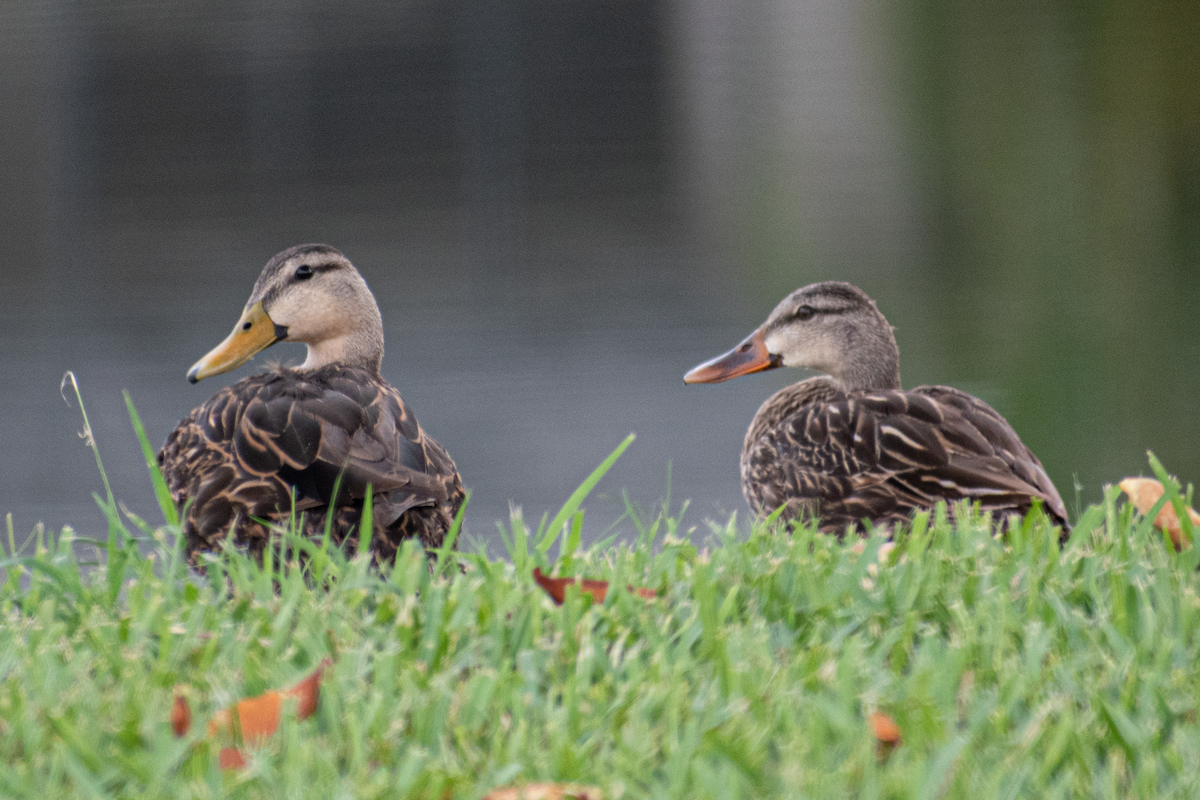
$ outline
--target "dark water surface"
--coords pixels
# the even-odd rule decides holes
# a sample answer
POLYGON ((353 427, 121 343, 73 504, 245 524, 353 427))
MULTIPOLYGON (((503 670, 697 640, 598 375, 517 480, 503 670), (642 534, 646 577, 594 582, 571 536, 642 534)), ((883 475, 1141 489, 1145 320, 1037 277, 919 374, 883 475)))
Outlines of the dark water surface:
MULTIPOLYGON (((905 386, 945 382, 974 392, 1001 410, 1043 461, 1071 508, 1077 476, 1085 503, 1099 499, 1102 484, 1144 471, 1147 448, 1187 481, 1200 479, 1200 6, 1186 4, 1149 16, 1127 1, 1092 12, 1064 3, 943 8, 914 0, 890 9, 831 0, 776 4, 732 0, 350 4, 244 2, 103 4, 48 0, 15 0, 0 9, 0 231, 7 259, 0 267, 0 512, 12 512, 18 536, 39 521, 95 534, 104 524, 90 496, 102 487, 91 455, 78 437, 80 414, 58 395, 64 371, 77 373, 115 494, 137 513, 156 519, 150 488, 120 395, 128 389, 156 443, 222 382, 186 383, 185 370, 229 332, 264 261, 288 245, 317 240, 341 248, 365 275, 382 307, 387 344, 383 371, 455 459, 472 494, 467 527, 498 551, 494 525, 516 501, 530 518, 555 509, 630 430, 639 437, 587 505, 590 537, 619 517, 622 489, 647 508, 666 496, 692 500, 691 523, 745 511, 736 475, 741 436, 762 399, 800 374, 768 373, 717 386, 683 387, 682 372, 740 341, 787 291, 819 279, 846 279, 864 286, 898 330, 905 386)), ((257 358, 301 359, 302 347, 282 344, 257 358)))

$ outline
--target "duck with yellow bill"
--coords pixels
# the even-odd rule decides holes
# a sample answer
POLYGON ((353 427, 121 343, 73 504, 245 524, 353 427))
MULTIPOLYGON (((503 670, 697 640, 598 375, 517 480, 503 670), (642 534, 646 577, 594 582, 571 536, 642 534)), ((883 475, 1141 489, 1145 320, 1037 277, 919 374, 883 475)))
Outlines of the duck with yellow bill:
POLYGON ((445 450, 423 430, 397 391, 380 374, 383 352, 383 328, 378 306, 363 277, 341 252, 325 244, 296 245, 272 257, 260 274, 243 312, 230 335, 187 372, 191 383, 236 369, 279 340, 306 343, 307 359, 297 367, 274 366, 225 388, 192 411, 170 435, 157 458, 174 500, 185 513, 183 525, 188 560, 195 565, 201 552, 218 550, 225 539, 257 555, 269 542, 269 524, 284 523, 293 510, 303 521, 303 534, 320 537, 330 522, 333 541, 354 546, 367 492, 371 492, 373 531, 371 546, 380 560, 391 560, 404 539, 414 538, 427 547, 440 547, 465 496, 455 464, 445 450))

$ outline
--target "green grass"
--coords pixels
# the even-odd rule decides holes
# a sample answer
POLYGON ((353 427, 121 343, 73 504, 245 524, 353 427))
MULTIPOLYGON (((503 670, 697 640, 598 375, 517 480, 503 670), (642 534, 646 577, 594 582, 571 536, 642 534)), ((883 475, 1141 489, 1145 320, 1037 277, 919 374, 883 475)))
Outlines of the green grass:
POLYGON ((508 523, 506 558, 464 553, 465 575, 446 552, 433 572, 424 553, 406 546, 392 567, 312 544, 306 574, 292 564, 257 564, 233 552, 207 562, 205 574, 189 573, 181 557, 175 521, 152 527, 101 496, 110 534, 90 548, 70 533, 38 534, 22 548, 10 528, 0 587, 0 797, 479 797, 495 786, 538 779, 600 785, 606 798, 1053 797, 1200 797, 1200 601, 1195 548, 1178 555, 1110 489, 1101 504, 1085 510, 1065 548, 1038 512, 1000 537, 977 515, 919 517, 879 564, 882 536, 868 538, 863 553, 803 526, 790 534, 729 524, 688 527, 685 509, 622 520, 634 537, 626 544, 579 548, 584 490, 553 519, 532 529, 517 516, 508 523), (222 773, 202 723, 239 698, 290 685, 330 656, 317 715, 301 723, 289 719, 243 771, 222 773), (555 607, 529 576, 533 566, 613 581, 604 605, 570 590, 564 607, 555 607), (880 759, 865 719, 876 708, 894 716, 905 738, 889 757, 880 759), (176 690, 188 696, 196 722, 185 739, 174 738, 168 720, 176 690), (622 587, 652 586, 660 598, 648 603, 622 587))

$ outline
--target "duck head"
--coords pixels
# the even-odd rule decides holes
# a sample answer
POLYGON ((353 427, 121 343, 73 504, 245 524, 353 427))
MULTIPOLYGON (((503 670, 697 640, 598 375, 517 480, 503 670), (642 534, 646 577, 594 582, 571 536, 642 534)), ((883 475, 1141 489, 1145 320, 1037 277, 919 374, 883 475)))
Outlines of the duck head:
POLYGON ((192 366, 188 373, 190 383, 233 370, 276 342, 285 340, 307 343, 307 359, 298 369, 312 370, 335 362, 379 371, 383 353, 383 329, 378 306, 364 279, 342 253, 326 244, 297 245, 276 255, 265 266, 235 327, 226 339, 192 366))
POLYGON ((827 374, 842 391, 864 391, 900 388, 899 351, 891 328, 872 300, 860 289, 845 282, 821 282, 798 289, 778 304, 763 324, 731 351, 697 366, 684 376, 685 383, 717 383, 747 374, 785 366, 809 368, 827 374))

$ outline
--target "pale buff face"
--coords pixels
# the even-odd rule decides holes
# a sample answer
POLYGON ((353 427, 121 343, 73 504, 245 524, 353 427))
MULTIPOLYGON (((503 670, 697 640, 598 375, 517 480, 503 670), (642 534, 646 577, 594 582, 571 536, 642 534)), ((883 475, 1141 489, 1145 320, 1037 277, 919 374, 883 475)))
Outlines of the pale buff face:
POLYGON ((830 336, 824 335, 817 325, 804 326, 794 323, 768 331, 765 340, 767 349, 770 353, 780 355, 783 366, 807 368, 830 374, 834 374, 840 361, 840 355, 830 336))
MULTIPOLYGON (((358 292, 348 292, 343 284, 351 282, 348 277, 334 276, 326 273, 317 275, 305 282, 291 284, 265 309, 274 323, 288 329, 287 340, 315 344, 347 335, 354 328, 354 316, 349 310, 350 301, 357 299, 358 292), (328 285, 334 280, 339 281, 337 286, 328 285)), ((361 278, 354 283, 362 284, 361 278)))
POLYGON ((235 369, 281 339, 308 344, 308 357, 300 369, 314 369, 336 363, 378 371, 383 355, 383 331, 379 309, 363 278, 340 252, 325 245, 299 245, 279 253, 269 261, 256 282, 250 298, 234 329, 224 341, 194 364, 187 374, 191 383, 235 369))
POLYGON ((891 388, 899 386, 898 352, 890 327, 873 302, 858 288, 842 282, 824 282, 804 287, 792 293, 775 308, 761 328, 766 349, 786 366, 812 369, 826 374, 853 389, 891 388))
POLYGON ((841 320, 819 312, 834 304, 821 297, 807 297, 804 290, 798 290, 787 297, 777 305, 763 325, 767 350, 772 354, 781 356, 783 366, 807 368, 834 375, 844 356, 837 344, 833 328, 841 320), (796 316, 803 307, 813 309, 814 313, 806 319, 796 316))
POLYGON ((275 325, 287 329, 286 340, 308 344, 308 355, 301 368, 312 369, 331 363, 378 363, 383 351, 381 316, 378 307, 364 279, 342 255, 325 252, 305 252, 293 256, 274 269, 250 300, 263 297, 263 308, 275 325), (313 271, 309 277, 299 278, 296 271, 304 267, 313 271))

